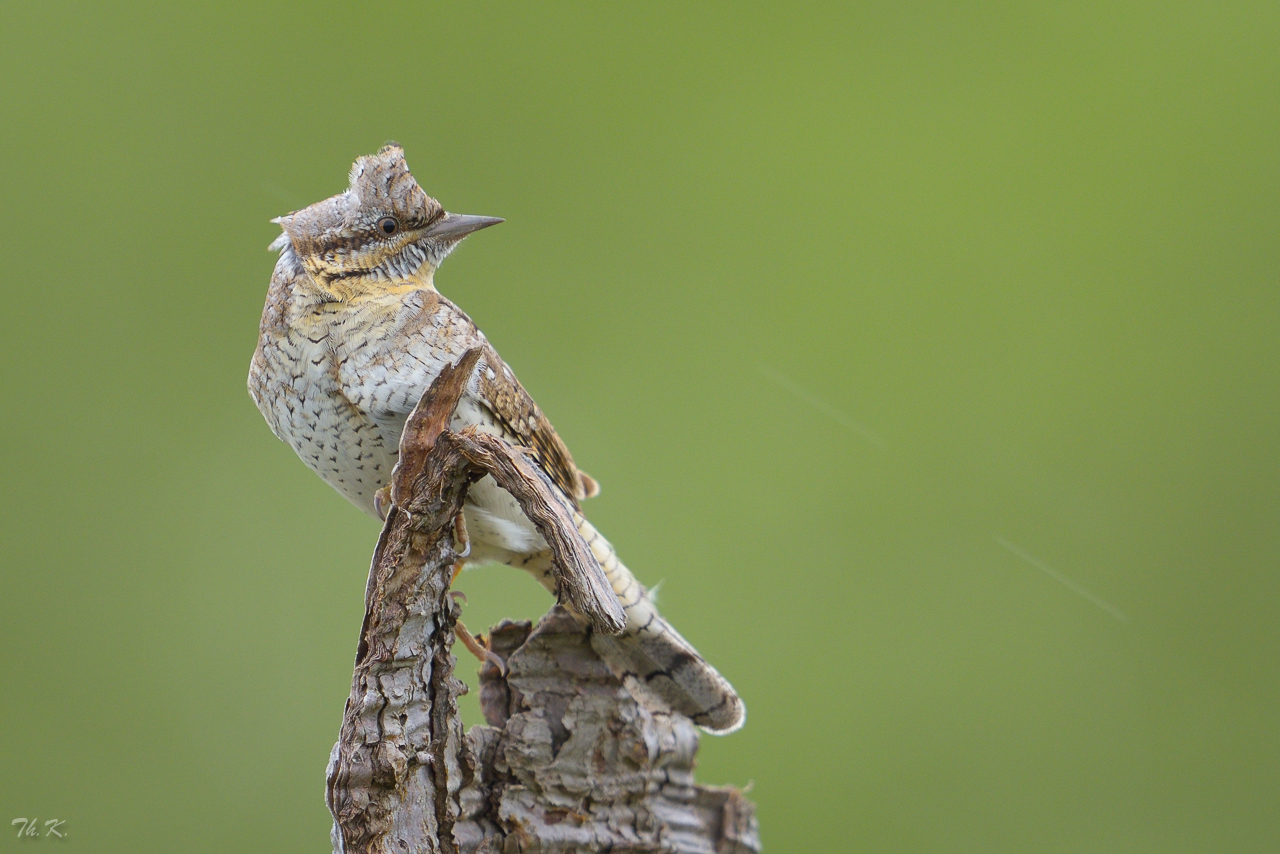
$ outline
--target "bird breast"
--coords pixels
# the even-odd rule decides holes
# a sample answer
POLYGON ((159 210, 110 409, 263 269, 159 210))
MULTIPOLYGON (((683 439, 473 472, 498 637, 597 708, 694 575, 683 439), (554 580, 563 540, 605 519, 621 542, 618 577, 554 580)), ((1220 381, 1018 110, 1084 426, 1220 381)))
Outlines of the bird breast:
MULTIPOLYGON (((374 493, 389 482, 398 454, 398 442, 408 414, 453 354, 447 350, 406 347, 405 333, 391 334, 378 329, 345 329, 335 324, 322 331, 293 325, 271 340, 263 340, 250 383, 255 401, 278 437, 285 441, 312 470, 356 506, 375 518, 374 493), (385 338, 401 341, 398 348, 385 338)), ((547 548, 545 542, 525 516, 512 496, 487 477, 470 487, 465 514, 472 545, 471 562, 507 561, 514 555, 527 555, 547 548)), ((503 432, 488 409, 477 397, 478 389, 467 390, 450 424, 455 431, 470 426, 501 436, 503 432)))

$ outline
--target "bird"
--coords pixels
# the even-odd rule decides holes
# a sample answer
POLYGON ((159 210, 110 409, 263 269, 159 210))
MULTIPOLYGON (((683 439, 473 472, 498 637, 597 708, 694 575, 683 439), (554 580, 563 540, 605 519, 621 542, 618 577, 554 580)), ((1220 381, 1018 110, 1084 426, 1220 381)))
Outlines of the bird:
MULTIPOLYGON (((248 379, 249 393, 275 435, 289 445, 308 467, 359 509, 379 519, 406 419, 440 372, 476 347, 482 354, 450 422, 453 430, 473 427, 531 451, 533 459, 559 491, 623 607, 627 622, 620 635, 592 634, 591 645, 636 700, 652 712, 683 714, 707 732, 724 735, 745 723, 745 705, 730 683, 659 614, 653 597, 619 559, 613 547, 583 515, 580 502, 598 494, 598 483, 578 468, 562 438, 471 318, 435 288, 435 275, 445 258, 469 235, 504 221, 500 218, 449 213, 420 187, 408 168, 401 145, 389 143, 375 154, 359 157, 350 170, 348 190, 272 221, 283 231, 268 247, 278 254, 266 298, 248 379)), ((465 565, 504 564, 526 571, 555 595, 551 555, 547 544, 510 494, 487 476, 469 487, 462 514, 470 545, 465 565)))

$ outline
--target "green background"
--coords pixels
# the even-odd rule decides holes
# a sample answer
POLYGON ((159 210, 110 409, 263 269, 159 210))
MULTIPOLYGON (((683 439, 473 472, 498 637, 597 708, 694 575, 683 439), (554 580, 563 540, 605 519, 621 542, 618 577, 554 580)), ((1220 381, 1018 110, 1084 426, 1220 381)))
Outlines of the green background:
MULTIPOLYGON (((1280 3, 1089 3, 633 4, 71 4, 7 4, 0 29, 3 409, 0 610, 0 830, 14 817, 63 818, 68 838, 4 843, 103 851, 327 851, 323 772, 346 696, 375 524, 333 493, 270 434, 243 387, 279 229, 267 219, 342 191, 352 159, 398 139, 421 183, 451 211, 503 216, 508 223, 470 239, 436 277, 504 354, 604 492, 587 509, 644 582, 663 580, 663 611, 739 688, 751 712, 743 732, 702 742, 701 780, 753 785, 766 849, 777 852, 1259 852, 1280 850, 1280 48, 1280 3)), ((542 613, 550 599, 523 575, 492 567, 463 577, 470 625, 542 613)))

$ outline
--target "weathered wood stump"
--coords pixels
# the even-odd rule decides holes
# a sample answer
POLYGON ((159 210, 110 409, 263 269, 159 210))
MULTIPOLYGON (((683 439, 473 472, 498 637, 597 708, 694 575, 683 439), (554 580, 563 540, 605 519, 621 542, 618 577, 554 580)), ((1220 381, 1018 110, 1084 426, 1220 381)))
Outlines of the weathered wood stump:
POLYGON ((525 451, 484 433, 446 429, 480 355, 473 350, 435 381, 406 423, 391 489, 391 506, 371 564, 352 686, 326 776, 326 801, 334 817, 333 850, 342 854, 385 852, 651 852, 737 854, 760 851, 753 809, 737 790, 696 787, 691 776, 698 737, 692 723, 678 715, 652 714, 635 703, 589 646, 591 632, 617 633, 623 613, 602 572, 572 523, 571 509, 525 451), (463 735, 455 698, 467 689, 454 676, 452 646, 459 608, 449 590, 453 565, 466 550, 458 520, 469 484, 489 474, 519 501, 553 551, 559 600, 572 605, 573 613, 558 605, 532 631, 528 624, 503 623, 491 633, 494 654, 505 660, 505 670, 490 662, 482 671, 481 703, 489 724, 463 735))

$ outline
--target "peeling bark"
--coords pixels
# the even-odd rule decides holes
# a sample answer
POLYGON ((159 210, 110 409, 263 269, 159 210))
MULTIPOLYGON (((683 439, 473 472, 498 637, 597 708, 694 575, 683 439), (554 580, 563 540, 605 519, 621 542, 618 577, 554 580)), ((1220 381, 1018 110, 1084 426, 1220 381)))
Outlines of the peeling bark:
POLYGON ((491 662, 481 669, 481 707, 490 726, 474 726, 467 735, 468 749, 479 762, 471 782, 460 791, 461 813, 453 828, 461 852, 669 852, 683 854, 744 854, 761 851, 753 807, 737 789, 697 786, 692 775, 699 734, 690 720, 680 715, 653 714, 636 703, 590 646, 590 631, 561 606, 555 606, 532 631, 529 623, 503 622, 490 633, 493 651, 507 662, 506 676, 491 662))
POLYGON ((333 850, 342 854, 417 852, 464 854, 487 852, 651 852, 737 854, 760 851, 753 809, 737 790, 697 787, 691 776, 698 735, 690 721, 678 715, 654 715, 635 702, 590 647, 592 632, 615 633, 622 628, 622 611, 600 568, 572 523, 571 510, 524 451, 487 434, 446 429, 480 355, 472 350, 434 382, 406 423, 391 491, 392 505, 372 560, 352 686, 326 775, 326 801, 334 817, 333 850), (491 632, 493 651, 507 663, 505 674, 492 662, 482 669, 481 701, 488 724, 463 735, 455 699, 467 688, 454 677, 451 650, 459 608, 448 590, 453 566, 466 544, 454 541, 467 486, 487 474, 509 491, 553 548, 559 597, 584 619, 557 605, 534 630, 528 624, 503 623, 491 632))

